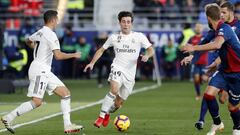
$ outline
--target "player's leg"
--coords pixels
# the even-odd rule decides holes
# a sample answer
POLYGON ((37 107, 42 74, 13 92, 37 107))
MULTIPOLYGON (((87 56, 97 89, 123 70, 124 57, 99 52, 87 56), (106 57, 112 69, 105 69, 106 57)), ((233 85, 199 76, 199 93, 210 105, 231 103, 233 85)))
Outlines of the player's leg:
POLYGON ((203 129, 205 116, 207 112, 208 108, 205 98, 202 98, 201 109, 200 110, 200 114, 198 122, 195 123, 195 127, 199 130, 203 129))
POLYGON ((197 65, 194 64, 192 67, 192 71, 193 79, 194 86, 196 93, 196 97, 195 98, 196 100, 200 100, 200 92, 201 78, 200 79, 201 75, 200 77, 201 68, 197 65))
POLYGON ((30 79, 30 84, 28 89, 28 93, 27 96, 32 98, 31 100, 23 103, 15 109, 6 115, 1 118, 3 119, 1 119, 7 129, 12 133, 14 133, 14 129, 12 128, 11 123, 16 117, 26 113, 40 106, 41 106, 42 102, 42 98, 43 98, 45 92, 46 84, 48 80, 47 80, 45 75, 36 75, 38 76, 33 76, 29 77, 30 79))
POLYGON ((224 128, 224 126, 221 120, 219 113, 219 107, 217 101, 215 97, 217 94, 219 90, 219 89, 213 86, 208 86, 206 90, 204 95, 204 99, 205 99, 210 113, 213 121, 212 127, 211 128, 207 135, 215 135, 217 130, 222 131, 224 128))
POLYGON ((70 106, 71 98, 70 91, 68 89, 63 83, 63 82, 56 77, 53 73, 50 73, 49 76, 49 80, 46 91, 47 91, 49 95, 52 95, 53 93, 59 96, 61 99, 60 106, 61 104, 61 110, 63 114, 63 118, 64 130, 65 133, 79 132, 82 128, 83 130, 83 126, 79 125, 72 124, 71 121, 70 117, 71 105, 70 106))
POLYGON ((200 78, 200 74, 199 73, 195 73, 193 77, 194 77, 194 86, 196 93, 196 97, 195 98, 196 100, 200 100, 200 84, 201 86, 200 78))
POLYGON ((208 86, 207 87, 204 95, 204 99, 205 99, 210 113, 213 120, 213 124, 210 130, 207 135, 215 135, 215 134, 217 130, 222 131, 224 128, 224 126, 220 118, 219 111, 219 107, 215 96, 217 95, 220 89, 228 89, 227 87, 227 83, 223 76, 221 72, 215 72, 210 81, 208 86))
MULTIPOLYGON (((111 86, 110 92, 106 94, 105 99, 104 97, 103 102, 102 104, 100 113, 98 119, 94 122, 94 126, 98 127, 99 129, 100 127, 103 123, 104 119, 106 120, 104 121, 109 121, 110 116, 109 115, 109 111, 111 107, 114 103, 114 101, 121 85, 121 82, 116 82, 118 81, 111 80, 110 83, 110 88, 111 86)), ((108 124, 103 124, 106 125, 108 124)))
POLYGON ((229 97, 228 109, 230 112, 231 117, 234 125, 233 128, 233 135, 240 135, 240 112, 239 108, 240 98, 240 90, 239 92, 240 86, 240 80, 237 79, 239 78, 228 78, 229 82, 228 80, 229 89, 228 93, 229 97))
POLYGON ((240 133, 240 111, 238 106, 236 105, 234 105, 230 103, 228 105, 228 109, 229 109, 232 120, 234 125, 233 128, 233 135, 239 135, 240 133))

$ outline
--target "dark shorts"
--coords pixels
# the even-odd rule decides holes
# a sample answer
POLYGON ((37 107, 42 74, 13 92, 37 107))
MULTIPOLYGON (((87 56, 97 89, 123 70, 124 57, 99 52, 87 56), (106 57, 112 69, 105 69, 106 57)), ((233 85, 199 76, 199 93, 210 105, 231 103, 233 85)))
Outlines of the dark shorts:
POLYGON ((192 67, 192 72, 191 70, 192 74, 193 75, 197 74, 202 75, 206 72, 204 72, 205 68, 205 65, 201 65, 193 64, 192 67))
POLYGON ((235 106, 235 105, 239 104, 240 100, 240 73, 229 73, 229 74, 219 71, 218 71, 214 73, 209 83, 209 86, 213 86, 219 89, 222 89, 229 93, 229 103, 230 103, 235 106))

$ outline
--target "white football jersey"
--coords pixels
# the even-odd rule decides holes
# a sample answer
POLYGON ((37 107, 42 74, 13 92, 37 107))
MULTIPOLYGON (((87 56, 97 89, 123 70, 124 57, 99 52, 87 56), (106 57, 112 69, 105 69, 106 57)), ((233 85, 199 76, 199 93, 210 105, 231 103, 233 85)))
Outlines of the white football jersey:
POLYGON ((145 48, 146 49, 151 46, 151 44, 148 40, 146 36, 142 33, 138 32, 131 32, 130 34, 126 35, 125 35, 120 32, 121 33, 113 34, 111 35, 104 44, 103 47, 105 49, 112 47, 114 48, 115 56, 114 60, 113 61, 112 66, 116 67, 118 69, 122 72, 123 72, 126 77, 130 80, 135 80, 135 78, 137 62, 141 48, 145 48))
POLYGON ((58 39, 56 35, 49 27, 45 26, 42 27, 44 28, 42 28, 30 36, 29 39, 30 40, 36 43, 33 53, 34 59, 32 63, 37 62, 35 63, 39 63, 44 67, 48 67, 46 68, 51 69, 52 60, 53 56, 53 50, 60 49, 60 44, 58 39))

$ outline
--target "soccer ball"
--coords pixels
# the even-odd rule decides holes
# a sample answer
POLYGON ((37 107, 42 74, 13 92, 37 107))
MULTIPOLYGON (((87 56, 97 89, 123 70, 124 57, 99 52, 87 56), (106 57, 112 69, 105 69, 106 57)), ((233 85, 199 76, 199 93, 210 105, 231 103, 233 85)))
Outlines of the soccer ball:
POLYGON ((118 115, 114 120, 114 124, 118 131, 123 132, 127 131, 127 129, 128 129, 130 125, 130 121, 128 117, 124 115, 118 115))

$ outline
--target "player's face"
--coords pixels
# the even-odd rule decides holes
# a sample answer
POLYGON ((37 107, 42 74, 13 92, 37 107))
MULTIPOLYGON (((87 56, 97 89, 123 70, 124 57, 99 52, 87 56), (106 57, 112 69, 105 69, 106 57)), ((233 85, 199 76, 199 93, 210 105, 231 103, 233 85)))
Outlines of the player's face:
POLYGON ((132 28, 132 18, 130 17, 122 17, 120 22, 119 22, 121 29, 122 33, 127 34, 129 34, 132 28))
POLYGON ((225 7, 226 8, 221 8, 221 17, 224 21, 225 22, 229 22, 230 21, 230 17, 231 15, 229 10, 225 7))
POLYGON ((202 32, 202 25, 198 23, 195 25, 195 33, 197 34, 201 34, 202 32))

